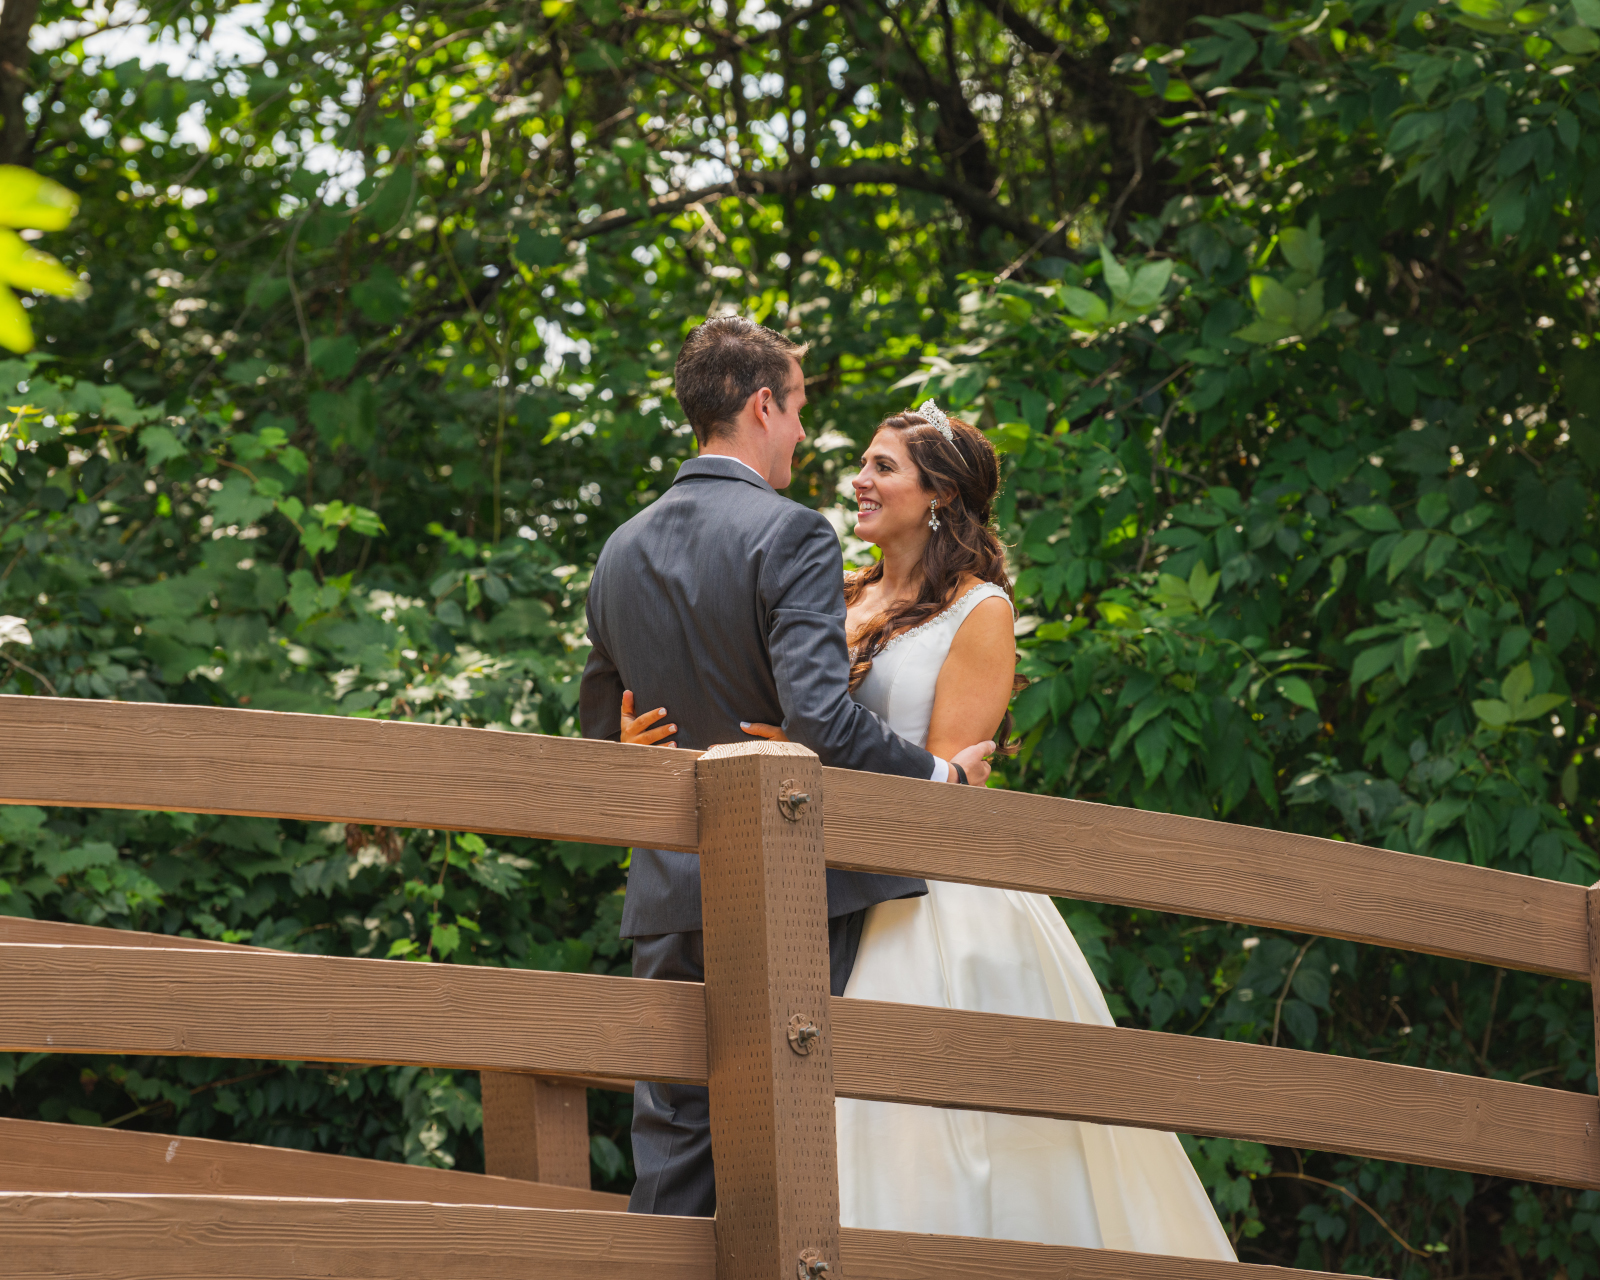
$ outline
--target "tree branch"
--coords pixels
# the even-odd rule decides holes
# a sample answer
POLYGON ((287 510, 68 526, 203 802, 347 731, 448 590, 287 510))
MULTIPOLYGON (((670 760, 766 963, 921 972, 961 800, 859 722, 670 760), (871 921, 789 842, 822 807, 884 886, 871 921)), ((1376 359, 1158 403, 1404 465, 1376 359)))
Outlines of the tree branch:
POLYGON ((726 182, 658 197, 639 210, 615 209, 569 232, 573 239, 586 239, 673 213, 705 200, 731 194, 798 194, 819 186, 884 185, 942 195, 975 222, 998 227, 1028 244, 1052 234, 1050 227, 1043 227, 960 179, 929 172, 910 165, 887 162, 862 162, 846 165, 787 170, 742 172, 726 182))

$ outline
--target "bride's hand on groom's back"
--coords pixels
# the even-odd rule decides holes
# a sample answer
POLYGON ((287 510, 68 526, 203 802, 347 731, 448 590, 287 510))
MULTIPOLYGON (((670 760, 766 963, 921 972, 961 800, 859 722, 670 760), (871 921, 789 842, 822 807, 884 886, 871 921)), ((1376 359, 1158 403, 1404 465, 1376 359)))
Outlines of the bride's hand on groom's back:
MULTIPOLYGON (((996 750, 996 742, 986 741, 966 748, 954 754, 951 758, 951 765, 960 765, 965 772, 968 784, 974 786, 985 786, 992 770, 987 758, 996 750)), ((948 780, 954 782, 960 781, 953 767, 948 780)))
POLYGON ((666 715, 666 708, 658 708, 636 714, 634 696, 631 690, 623 693, 620 710, 621 732, 620 741, 625 744, 636 745, 661 745, 667 747, 676 747, 676 741, 664 741, 677 731, 677 725, 672 723, 657 725, 666 715))

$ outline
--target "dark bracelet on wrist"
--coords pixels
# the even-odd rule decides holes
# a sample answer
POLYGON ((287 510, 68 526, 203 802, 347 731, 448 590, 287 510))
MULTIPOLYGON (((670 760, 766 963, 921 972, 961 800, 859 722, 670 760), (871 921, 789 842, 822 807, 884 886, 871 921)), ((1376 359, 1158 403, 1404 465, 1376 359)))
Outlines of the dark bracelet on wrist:
POLYGON ((960 785, 969 785, 968 777, 964 768, 958 763, 951 761, 950 766, 956 774, 957 780, 960 785))

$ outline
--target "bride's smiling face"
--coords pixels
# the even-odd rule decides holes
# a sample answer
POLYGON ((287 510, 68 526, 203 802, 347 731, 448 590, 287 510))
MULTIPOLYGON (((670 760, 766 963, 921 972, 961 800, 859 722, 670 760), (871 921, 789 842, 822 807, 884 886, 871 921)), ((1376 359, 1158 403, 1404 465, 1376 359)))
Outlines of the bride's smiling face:
POLYGON ((854 534, 866 541, 881 546, 910 538, 925 539, 928 533, 929 505, 935 494, 925 488, 899 431, 886 428, 877 434, 864 454, 861 468, 852 482, 859 510, 854 534))

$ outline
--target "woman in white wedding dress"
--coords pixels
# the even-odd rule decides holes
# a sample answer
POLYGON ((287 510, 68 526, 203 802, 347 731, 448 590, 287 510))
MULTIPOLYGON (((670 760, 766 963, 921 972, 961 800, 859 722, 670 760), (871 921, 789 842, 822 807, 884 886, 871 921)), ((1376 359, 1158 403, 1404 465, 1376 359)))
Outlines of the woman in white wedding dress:
MULTIPOLYGON (((859 510, 856 534, 881 548, 882 559, 846 582, 854 696, 902 736, 942 757, 989 737, 1006 713, 1015 667, 1011 596, 1000 543, 988 526, 999 483, 995 451, 973 426, 946 416, 931 402, 881 423, 853 482, 859 510)), ((841 1218, 843 1226, 1022 1240, 1234 1261, 1234 1251, 1186 1154, 1174 1134, 1068 1121, 842 1099, 837 1104, 841 1218)), ((1114 1025, 1095 977, 1054 903, 1043 895, 932 881, 927 896, 886 902, 869 908, 846 997, 1114 1025)), ((633 721, 623 740, 649 740, 649 715, 633 721)), ((751 725, 758 736, 782 737, 774 726, 751 725)), ((1070 1068, 1063 1066, 1062 1093, 1071 1095, 1070 1068)))

